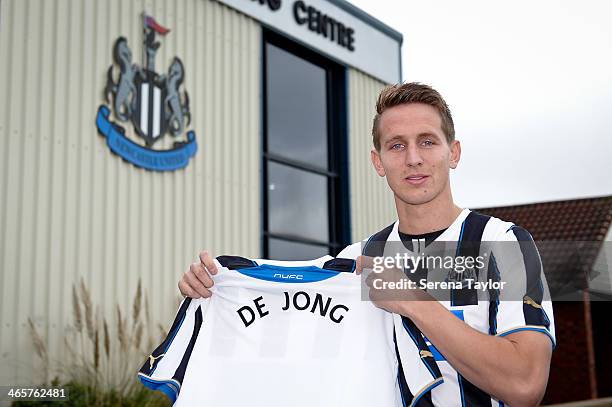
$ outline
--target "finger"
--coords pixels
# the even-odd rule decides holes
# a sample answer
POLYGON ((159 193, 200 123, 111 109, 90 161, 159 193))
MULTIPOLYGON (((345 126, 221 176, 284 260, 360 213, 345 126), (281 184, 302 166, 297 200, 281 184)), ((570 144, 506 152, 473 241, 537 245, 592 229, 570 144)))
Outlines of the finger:
POLYGON ((370 273, 367 277, 365 281, 366 285, 372 289, 373 287, 373 283, 374 277, 380 278, 381 277, 374 275, 376 274, 370 273))
POLYGON ((180 280, 178 284, 178 287, 183 296, 184 296, 196 299, 200 298, 200 295, 189 287, 185 281, 181 280, 180 280))
POLYGON ((374 267, 374 258, 369 256, 361 255, 357 257, 356 262, 356 271, 358 270, 357 274, 362 274, 364 269, 373 269, 374 267))
POLYGON ((214 282, 204 267, 201 263, 194 263, 190 266, 190 270, 193 274, 205 288, 209 288, 213 286, 214 282))
POLYGON ((202 251, 199 255, 200 260, 201 262, 206 268, 210 274, 215 275, 216 275, 218 271, 214 259, 208 251, 202 251))
POLYGON ((356 259, 355 269, 355 273, 358 275, 360 275, 362 272, 362 259, 361 261, 362 256, 358 256, 356 259))
POLYGON ((193 290, 199 294, 199 296, 206 298, 210 297, 210 292, 199 279, 195 276, 191 270, 190 270, 183 275, 183 280, 189 287, 189 288, 193 290))
POLYGON ((361 257, 361 265, 363 269, 373 269, 374 267, 374 257, 366 256, 364 255, 359 257, 361 257))

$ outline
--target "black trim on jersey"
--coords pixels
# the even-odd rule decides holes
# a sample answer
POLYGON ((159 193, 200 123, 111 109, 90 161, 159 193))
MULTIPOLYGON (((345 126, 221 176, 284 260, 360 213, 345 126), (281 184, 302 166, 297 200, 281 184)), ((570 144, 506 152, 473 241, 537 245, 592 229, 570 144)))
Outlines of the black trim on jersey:
POLYGON ((187 348, 178 367, 173 376, 173 379, 182 384, 186 369, 194 347, 197 338, 201 327, 203 318, 201 308, 199 305, 195 313, 195 321, 193 333, 187 348))
POLYGON ((485 392, 474 385, 462 376, 463 375, 458 374, 459 381, 459 385, 461 390, 462 398, 462 405, 468 407, 477 407, 492 406, 491 396, 485 392))
POLYGON ((407 234, 403 233, 398 229, 398 234, 400 239, 409 250, 415 251, 412 245, 412 240, 425 240, 425 247, 434 241, 448 229, 446 228, 441 230, 440 230, 418 235, 407 234), (410 247, 407 247, 406 243, 410 243, 410 247))
MULTIPOLYGON (((483 233, 486 226, 491 217, 472 211, 466 218, 463 223, 457 249, 456 256, 476 258, 480 255, 480 249, 483 233)), ((460 388, 463 406, 491 406, 491 396, 470 382, 457 372, 459 386, 460 388)), ((451 297, 451 306, 457 306, 478 305, 478 295, 476 289, 471 289, 463 288, 460 290, 456 289, 452 290, 451 297)), ((480 269, 474 269, 476 279, 479 279, 480 269)), ((491 325, 491 312, 489 312, 489 322, 491 325)), ((495 307, 495 314, 498 312, 495 307)))
POLYGON ((386 242, 393 229, 394 225, 393 223, 382 230, 372 235, 368 240, 362 249, 362 254, 367 256, 374 257, 383 256, 386 242))
POLYGON ((411 404, 414 396, 411 392, 407 383, 398 348, 395 327, 393 330, 393 338, 396 356, 398 363, 398 369, 397 378, 400 390, 400 394, 402 398, 402 402, 404 407, 411 404))
POLYGON ((351 273, 355 271, 356 264, 355 260, 343 258, 336 258, 326 261, 322 268, 325 269, 340 272, 347 272, 351 273))
MULTIPOLYGON (((413 321, 407 317, 401 315, 402 323, 403 327, 412 339, 415 344, 419 350, 419 354, 423 355, 423 351, 431 353, 431 351, 424 338, 419 328, 415 325, 413 321)), ((426 364, 433 378, 437 378, 442 377, 441 373, 433 355, 431 356, 421 356, 421 360, 426 364)))
MULTIPOLYGON (((491 217, 472 211, 463 222, 460 237, 457 248, 456 256, 475 258, 479 256, 481 242, 483 233, 486 225, 491 217)), ((466 288, 459 289, 453 289, 451 293, 451 306, 478 305, 478 294, 475 288, 470 289, 466 288)), ((476 279, 480 270, 474 269, 476 279)))
MULTIPOLYGON (((497 316, 499 305, 500 289, 489 289, 489 334, 492 335, 497 335, 497 316)), ((502 281, 495 257, 492 253, 489 261, 487 275, 487 280, 497 282, 502 281)))
POLYGON ((223 267, 234 270, 239 270, 244 268, 257 267, 257 263, 249 259, 243 257, 237 256, 233 256, 224 255, 216 257, 217 260, 223 267))
POLYGON ((174 321, 165 339, 153 352, 149 358, 145 362, 139 371, 149 377, 156 368, 158 363, 163 357, 163 355, 171 343, 185 318, 186 312, 193 298, 185 298, 178 311, 174 321), (151 358, 153 358, 153 365, 151 365, 151 358))
POLYGON ((531 300, 531 301, 524 297, 523 306, 524 317, 526 325, 536 325, 545 326, 548 330, 550 327, 550 321, 541 305, 543 299, 544 293, 543 285, 541 279, 541 274, 542 266, 536 245, 528 231, 521 227, 514 225, 511 229, 519 243, 523 259, 526 272, 526 294, 531 300), (534 307, 532 301, 536 303, 534 307))

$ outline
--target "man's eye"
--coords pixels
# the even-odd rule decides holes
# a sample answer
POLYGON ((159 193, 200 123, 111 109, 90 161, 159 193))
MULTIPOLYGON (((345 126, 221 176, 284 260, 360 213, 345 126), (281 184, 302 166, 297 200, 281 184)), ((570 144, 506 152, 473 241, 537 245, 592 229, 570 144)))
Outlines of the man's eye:
POLYGON ((398 150, 402 148, 403 146, 403 144, 398 143, 391 145, 391 149, 398 150))
POLYGON ((422 142, 423 145, 428 147, 434 145, 434 142, 431 140, 427 139, 422 142))

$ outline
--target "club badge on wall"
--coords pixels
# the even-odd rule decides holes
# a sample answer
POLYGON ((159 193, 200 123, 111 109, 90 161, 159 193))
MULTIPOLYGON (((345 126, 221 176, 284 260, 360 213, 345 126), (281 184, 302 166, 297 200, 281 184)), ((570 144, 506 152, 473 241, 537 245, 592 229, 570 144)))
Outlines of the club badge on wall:
POLYGON ((197 151, 197 145, 194 131, 185 132, 191 121, 188 94, 182 86, 185 74, 183 63, 178 57, 174 57, 166 74, 161 75, 155 72, 155 55, 161 43, 155 41, 157 34, 165 36, 170 30, 157 23, 154 18, 145 14, 143 18, 145 62, 144 67, 132 62, 132 54, 125 37, 118 38, 114 44, 113 55, 114 63, 109 67, 104 95, 107 104, 99 107, 96 122, 98 130, 105 138, 111 151, 137 166, 150 170, 169 171, 184 168, 197 151), (133 125, 137 137, 134 141, 126 135, 125 127, 110 120, 111 108, 117 121, 133 125), (173 139, 172 147, 168 149, 154 149, 154 145, 167 135, 173 139))

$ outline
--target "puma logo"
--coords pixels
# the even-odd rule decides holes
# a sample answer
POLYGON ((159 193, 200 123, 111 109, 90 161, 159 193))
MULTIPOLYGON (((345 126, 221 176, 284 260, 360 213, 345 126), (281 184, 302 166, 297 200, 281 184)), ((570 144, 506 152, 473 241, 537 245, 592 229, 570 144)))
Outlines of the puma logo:
POLYGON ((164 356, 165 354, 165 353, 160 355, 156 357, 155 357, 152 355, 149 356, 149 359, 150 369, 152 369, 154 364, 155 360, 160 358, 164 356))
POLYGON ((433 356, 432 352, 423 350, 421 350, 420 353, 420 357, 422 358, 429 357, 433 357, 433 356))
POLYGON ((530 305, 535 308, 541 309, 542 307, 541 305, 536 302, 531 298, 528 296, 524 296, 523 301, 526 304, 530 305))

